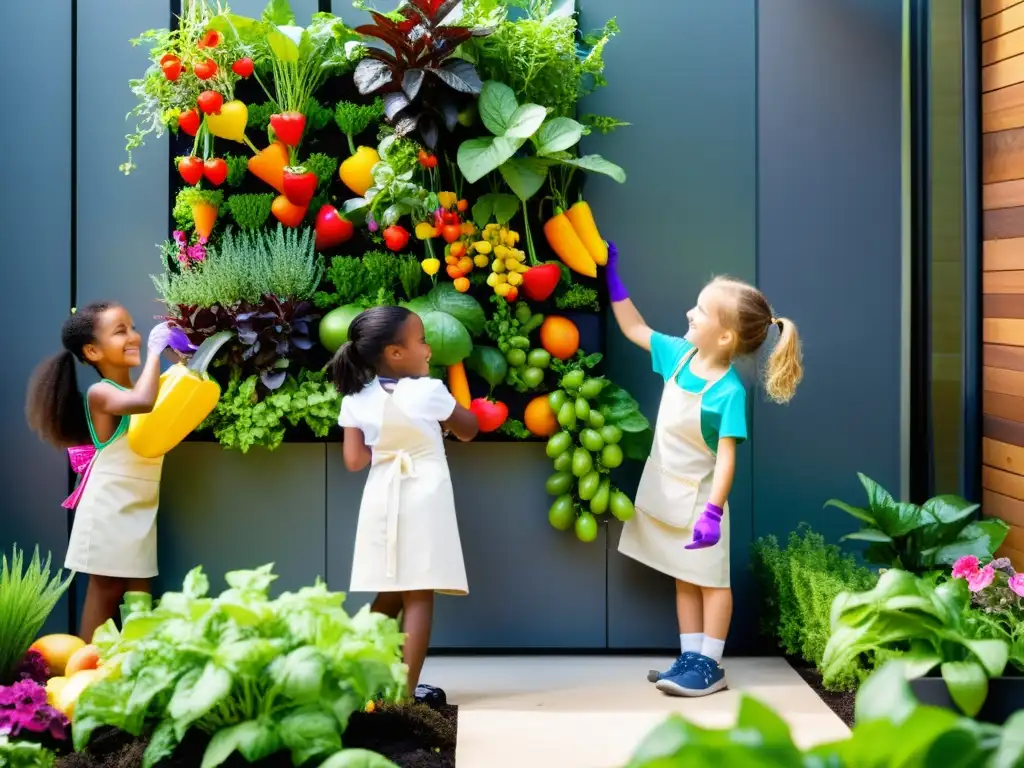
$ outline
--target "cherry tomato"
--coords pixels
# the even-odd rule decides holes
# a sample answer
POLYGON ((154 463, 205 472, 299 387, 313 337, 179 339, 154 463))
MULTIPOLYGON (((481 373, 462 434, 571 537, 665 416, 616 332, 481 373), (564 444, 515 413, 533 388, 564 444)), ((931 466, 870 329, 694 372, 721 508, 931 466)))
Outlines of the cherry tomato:
POLYGON ((211 58, 206 58, 195 63, 193 69, 196 76, 199 80, 206 80, 215 76, 218 70, 217 64, 211 58))

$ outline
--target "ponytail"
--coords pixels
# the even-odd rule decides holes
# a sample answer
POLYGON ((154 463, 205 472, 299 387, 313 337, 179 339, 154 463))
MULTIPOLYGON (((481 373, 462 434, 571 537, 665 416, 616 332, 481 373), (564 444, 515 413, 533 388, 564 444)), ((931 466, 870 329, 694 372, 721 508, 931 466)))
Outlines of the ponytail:
POLYGON ((84 401, 79 391, 76 372, 76 361, 85 362, 84 347, 94 341, 95 324, 100 314, 117 305, 111 302, 95 302, 72 312, 64 322, 61 331, 62 351, 38 366, 30 381, 26 402, 26 414, 29 427, 45 441, 62 448, 91 443, 91 438, 84 401))
POLYGON ((330 362, 330 376, 335 386, 341 394, 346 396, 358 393, 375 377, 375 371, 363 361, 352 341, 344 343, 330 362))
POLYGON ((29 427, 45 441, 57 447, 64 448, 90 443, 91 439, 83 400, 78 388, 75 355, 66 349, 39 365, 30 381, 26 404, 26 413, 29 427))
POLYGON ((764 376, 764 384, 767 395, 774 402, 781 404, 787 403, 792 399, 803 376, 802 353, 801 343, 796 325, 791 320, 784 318, 772 318, 773 323, 777 325, 780 331, 780 336, 767 361, 764 376))
POLYGON ((413 313, 409 310, 399 306, 383 305, 365 310, 353 319, 348 330, 348 340, 338 351, 329 364, 331 378, 338 390, 345 396, 359 393, 377 374, 377 367, 386 347, 397 342, 404 324, 413 313))

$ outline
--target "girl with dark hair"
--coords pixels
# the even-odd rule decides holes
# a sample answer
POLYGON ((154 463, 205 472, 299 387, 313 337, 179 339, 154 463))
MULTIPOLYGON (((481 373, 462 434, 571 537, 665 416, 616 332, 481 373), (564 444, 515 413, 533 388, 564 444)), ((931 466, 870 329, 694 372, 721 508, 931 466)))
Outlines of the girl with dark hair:
POLYGON ((441 695, 426 686, 416 691, 431 632, 434 592, 464 596, 468 591, 451 483, 443 441, 442 427, 464 441, 472 440, 479 430, 475 415, 458 404, 443 383, 429 377, 430 349, 420 317, 397 305, 367 309, 352 321, 347 340, 329 364, 333 381, 343 395, 339 424, 344 428, 343 454, 346 467, 354 472, 370 466, 359 512, 350 591, 378 593, 370 609, 394 618, 402 614, 409 693, 424 698, 435 698, 441 695))
POLYGON ((97 627, 115 615, 125 591, 149 591, 148 580, 157 575, 156 519, 162 459, 144 459, 131 451, 126 437, 130 414, 151 412, 158 394, 161 353, 173 342, 180 348, 180 340, 173 335, 184 333, 164 323, 155 327, 149 335, 147 361, 136 385, 131 381, 131 369, 141 364, 141 339, 126 308, 113 303, 93 303, 73 313, 62 325, 62 351, 38 366, 27 391, 27 415, 29 426, 50 444, 67 449, 80 480, 73 494, 64 503, 65 508, 76 510, 64 567, 90 576, 79 632, 88 643, 97 627), (93 366, 102 380, 89 388, 84 401, 77 384, 76 361, 93 366))

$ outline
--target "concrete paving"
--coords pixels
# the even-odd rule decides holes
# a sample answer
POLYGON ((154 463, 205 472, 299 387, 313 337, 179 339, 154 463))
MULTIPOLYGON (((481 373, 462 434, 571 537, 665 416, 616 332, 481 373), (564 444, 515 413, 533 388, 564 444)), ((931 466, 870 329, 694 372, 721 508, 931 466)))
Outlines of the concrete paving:
POLYGON ((672 659, 635 657, 437 657, 429 659, 421 679, 446 690, 450 702, 459 706, 458 742, 456 760, 458 768, 622 768, 645 735, 673 711, 704 727, 724 727, 734 722, 740 693, 747 693, 772 707, 791 725, 794 741, 803 748, 845 737, 850 731, 782 658, 727 658, 725 666, 731 689, 700 699, 683 699, 665 696, 645 680, 648 669, 666 667, 672 659))

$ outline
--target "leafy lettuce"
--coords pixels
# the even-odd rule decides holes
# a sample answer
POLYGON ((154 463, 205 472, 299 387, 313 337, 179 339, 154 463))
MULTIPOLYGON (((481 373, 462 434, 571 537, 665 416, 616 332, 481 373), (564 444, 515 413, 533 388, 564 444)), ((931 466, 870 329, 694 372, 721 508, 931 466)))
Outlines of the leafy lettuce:
POLYGON ((396 622, 365 607, 352 617, 343 610, 344 593, 330 592, 322 582, 270 600, 268 593, 275 576, 269 564, 253 570, 226 573, 227 591, 209 598, 209 581, 199 566, 186 575, 182 591, 166 593, 155 607, 147 594, 128 595, 122 608, 123 630, 119 633, 111 620, 97 630, 94 640, 111 674, 87 688, 77 703, 73 727, 75 749, 85 749, 97 728, 110 725, 136 736, 151 735, 142 766, 150 768, 173 752, 187 732, 195 727, 211 735, 201 768, 216 768, 237 750, 250 763, 287 749, 296 766, 340 752, 349 717, 374 697, 396 702, 404 696, 407 670, 401 659, 402 634, 396 622))

